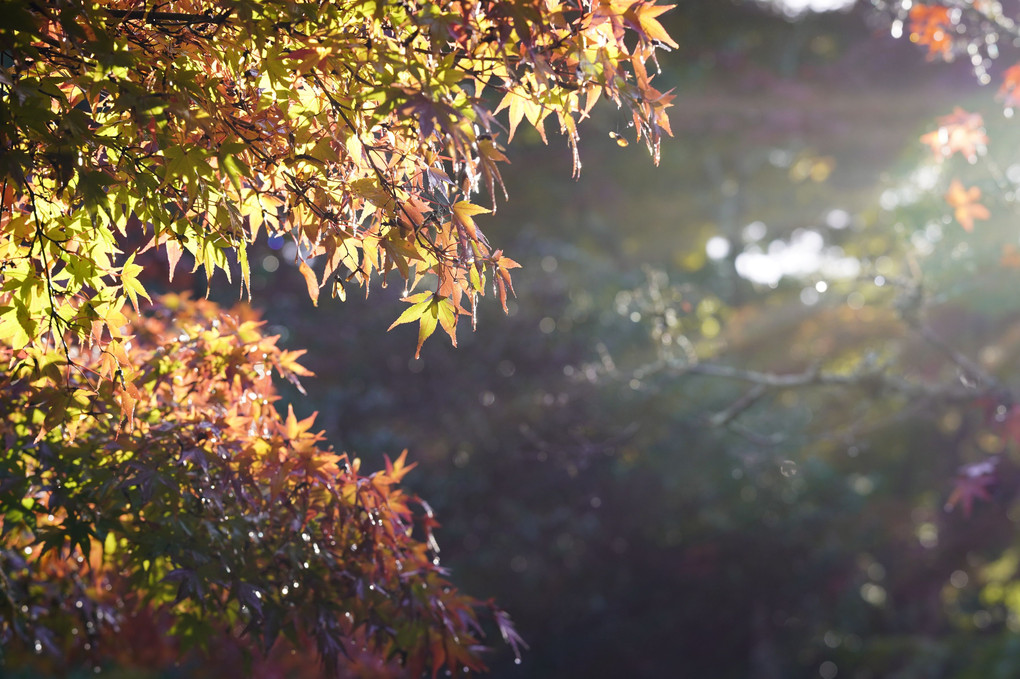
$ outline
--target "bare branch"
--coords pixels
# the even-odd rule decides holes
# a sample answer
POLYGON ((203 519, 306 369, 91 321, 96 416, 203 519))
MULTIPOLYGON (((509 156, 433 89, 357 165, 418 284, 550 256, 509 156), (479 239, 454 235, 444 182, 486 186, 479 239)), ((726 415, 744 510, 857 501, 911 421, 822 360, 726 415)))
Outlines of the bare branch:
POLYGON ((709 426, 716 427, 727 425, 742 413, 754 405, 766 392, 768 387, 762 384, 755 384, 751 389, 723 410, 718 412, 711 416, 706 418, 706 422, 709 426))

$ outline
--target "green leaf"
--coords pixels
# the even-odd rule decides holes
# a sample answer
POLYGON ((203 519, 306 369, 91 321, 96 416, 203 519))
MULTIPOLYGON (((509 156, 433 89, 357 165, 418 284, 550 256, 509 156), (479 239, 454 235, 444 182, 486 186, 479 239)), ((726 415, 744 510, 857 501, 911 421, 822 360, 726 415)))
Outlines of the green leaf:
POLYGON ((123 291, 128 297, 137 313, 138 310, 138 296, 142 296, 151 303, 151 299, 141 283, 137 280, 137 275, 143 271, 143 267, 134 263, 135 253, 131 253, 123 265, 121 271, 121 282, 123 287, 123 291))
POLYGON ((413 322, 419 319, 425 312, 435 294, 428 291, 404 298, 404 301, 413 303, 413 305, 407 309, 389 326, 388 330, 391 330, 398 325, 413 322))

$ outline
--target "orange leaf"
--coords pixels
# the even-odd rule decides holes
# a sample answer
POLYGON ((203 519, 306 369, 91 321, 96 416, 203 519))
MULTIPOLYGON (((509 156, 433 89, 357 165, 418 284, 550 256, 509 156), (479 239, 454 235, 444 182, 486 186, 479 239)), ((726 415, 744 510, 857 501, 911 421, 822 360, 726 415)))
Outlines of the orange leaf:
POLYGON ((956 219, 966 231, 972 232, 975 219, 987 220, 990 216, 989 210, 983 205, 977 202, 981 196, 981 190, 976 186, 965 189, 959 181, 954 179, 945 196, 947 203, 954 208, 954 215, 956 219))
POLYGON ((668 34, 662 25, 658 22, 657 17, 675 7, 675 5, 662 6, 649 2, 639 2, 626 12, 625 16, 629 19, 633 18, 631 22, 649 40, 655 40, 675 49, 680 46, 668 34))
POLYGON ((1020 62, 1008 68, 1003 74, 1003 80, 997 95, 1002 98, 1006 106, 1015 106, 1020 104, 1020 62))
POLYGON ((971 162, 975 162, 978 156, 985 153, 988 140, 983 124, 983 119, 980 114, 970 113, 957 106, 952 114, 938 118, 939 128, 922 136, 920 140, 931 148, 939 162, 959 151, 971 162))
POLYGON ((313 305, 317 306, 317 301, 319 293, 319 287, 317 279, 314 272, 311 268, 305 261, 300 261, 299 270, 305 279, 308 293, 313 302, 313 305))
POLYGON ((387 473, 395 482, 399 482, 405 474, 417 466, 418 463, 406 464, 408 450, 404 449, 399 457, 395 461, 391 461, 388 455, 384 455, 387 473))
POLYGON ((452 210, 454 221, 465 229, 474 240, 478 238, 477 228, 473 220, 474 215, 490 213, 492 211, 466 201, 459 201, 452 206, 452 210))
POLYGON ((951 54, 953 45, 951 37, 954 29, 950 16, 949 9, 940 5, 934 5, 914 4, 910 10, 910 41, 929 48, 929 59, 939 56, 945 58, 951 54))

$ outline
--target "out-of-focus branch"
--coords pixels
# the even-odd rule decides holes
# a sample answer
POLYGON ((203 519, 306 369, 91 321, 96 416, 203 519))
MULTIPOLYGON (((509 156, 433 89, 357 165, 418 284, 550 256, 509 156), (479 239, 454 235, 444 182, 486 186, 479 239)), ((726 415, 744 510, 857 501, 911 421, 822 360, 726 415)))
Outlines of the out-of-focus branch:
POLYGON ((910 327, 921 336, 924 340, 949 358, 969 380, 985 388, 995 388, 999 386, 997 380, 986 372, 974 361, 954 348, 934 332, 931 327, 916 317, 907 317, 905 319, 910 327))
POLYGON ((743 412, 752 406, 767 392, 767 386, 760 384, 755 384, 751 389, 724 409, 706 418, 706 422, 709 426, 716 427, 727 425, 743 412))
POLYGON ((890 374, 883 369, 871 370, 854 373, 839 373, 825 372, 813 367, 798 373, 776 373, 762 372, 713 363, 697 363, 693 364, 664 366, 674 375, 701 375, 741 381, 770 388, 785 389, 813 386, 826 386, 830 385, 858 387, 873 390, 886 390, 917 398, 931 398, 960 401, 973 399, 979 392, 976 388, 954 384, 927 384, 910 380, 897 375, 890 374))

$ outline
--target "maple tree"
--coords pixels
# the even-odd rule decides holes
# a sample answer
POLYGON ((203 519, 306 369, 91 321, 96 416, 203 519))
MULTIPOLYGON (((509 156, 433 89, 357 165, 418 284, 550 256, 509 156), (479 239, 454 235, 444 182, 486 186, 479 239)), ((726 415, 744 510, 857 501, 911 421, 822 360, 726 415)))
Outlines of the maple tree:
POLYGON ((343 300, 350 283, 364 288, 393 274, 405 280, 408 306, 393 323, 418 323, 418 347, 440 326, 454 342, 461 316, 472 317, 490 285, 505 310, 515 261, 490 244, 474 218, 489 211, 474 201, 483 188, 494 205, 502 188, 498 114, 506 109, 511 140, 525 119, 545 141, 547 119, 554 118, 580 170, 577 125, 603 97, 629 110, 635 132, 657 161, 671 95, 653 88, 647 66, 659 46, 676 46, 656 18, 667 8, 642 1, 555 4, 537 1, 300 3, 224 0, 214 3, 63 0, 47 4, 0 2, 0 149, 0 360, 6 371, 0 383, 3 596, 0 632, 11 657, 132 658, 110 635, 145 618, 186 645, 204 642, 214 633, 247 632, 254 648, 270 649, 281 632, 297 645, 309 640, 332 671, 357 652, 431 671, 481 668, 477 608, 490 609, 504 638, 516 649, 521 643, 504 612, 459 594, 443 576, 430 530, 436 525, 426 505, 396 488, 409 467, 402 456, 374 474, 362 474, 358 461, 326 448, 310 422, 276 411, 273 376, 296 380, 308 372, 250 317, 223 315, 212 303, 159 294, 144 274, 155 252, 167 258, 170 280, 182 260, 210 281, 218 272, 250 295, 249 248, 264 234, 290 239, 312 303, 324 288, 343 300))

